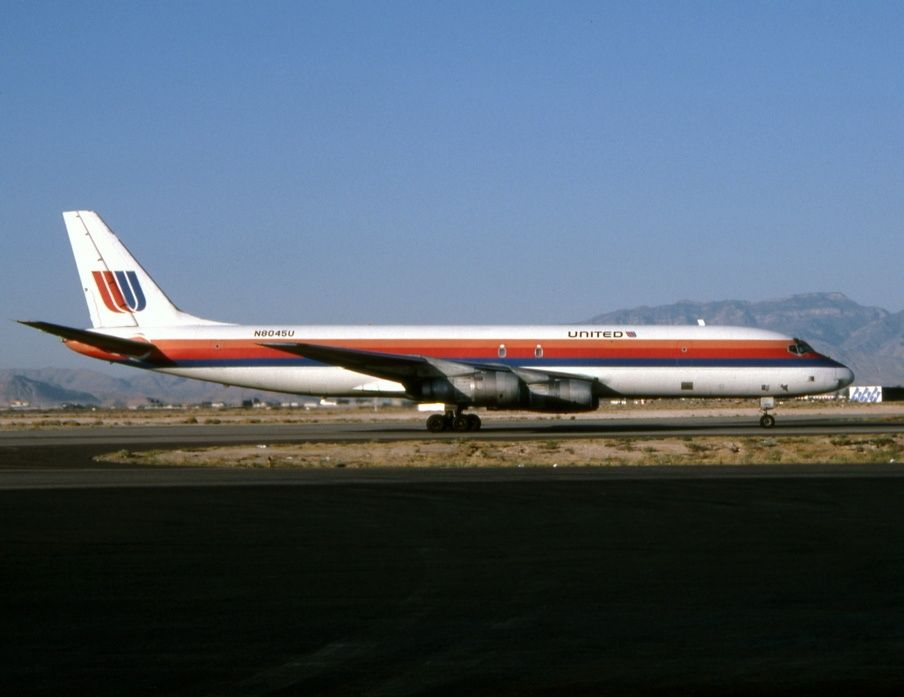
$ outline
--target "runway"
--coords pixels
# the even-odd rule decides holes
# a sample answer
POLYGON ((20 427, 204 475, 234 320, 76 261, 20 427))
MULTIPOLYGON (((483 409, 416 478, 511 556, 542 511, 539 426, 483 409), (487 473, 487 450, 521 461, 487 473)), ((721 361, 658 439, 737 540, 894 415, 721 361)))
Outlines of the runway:
POLYGON ((288 424, 210 424, 159 426, 150 425, 103 427, 85 427, 0 431, 0 448, 101 445, 120 447, 202 444, 296 442, 394 441, 456 438, 478 440, 522 440, 560 438, 695 436, 716 435, 750 436, 807 435, 869 433, 899 433, 904 431, 904 421, 895 421, 873 415, 795 415, 783 416, 774 429, 762 429, 750 415, 723 417, 677 417, 649 419, 551 420, 547 419, 512 421, 487 419, 484 428, 479 432, 430 434, 418 420, 375 423, 361 422, 343 423, 339 422, 288 424))
MULTIPOLYGON (((904 687, 904 468, 894 465, 451 471, 239 471, 98 466, 90 457, 100 450, 165 442, 166 430, 150 433, 134 427, 114 436, 102 431, 4 435, 0 451, 0 693, 22 695, 458 695, 793 694, 838 691, 870 695, 899 694, 904 687)), ((208 426, 177 428, 180 444, 209 442, 219 437, 253 443, 265 438, 406 437, 412 426, 347 425, 276 428, 208 426)), ((534 436, 567 421, 500 427, 534 436)), ((827 427, 807 419, 787 428, 803 430, 827 427)), ((880 426, 868 420, 835 427, 870 429, 880 426)))

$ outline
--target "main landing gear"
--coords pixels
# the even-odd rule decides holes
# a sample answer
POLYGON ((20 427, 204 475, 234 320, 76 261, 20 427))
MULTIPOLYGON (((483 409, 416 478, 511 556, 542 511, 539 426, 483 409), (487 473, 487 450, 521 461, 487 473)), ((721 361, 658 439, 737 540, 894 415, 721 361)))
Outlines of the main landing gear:
POLYGON ((763 397, 760 401, 760 407, 763 413, 759 421, 761 427, 766 428, 771 428, 774 426, 776 421, 774 416, 773 416, 768 412, 774 408, 774 398, 770 397, 763 397))
POLYGON ((427 419, 426 424, 428 431, 436 433, 446 431, 464 432, 471 431, 478 431, 481 427, 481 419, 475 414, 464 414, 461 406, 448 407, 443 415, 437 414, 433 414, 427 419))

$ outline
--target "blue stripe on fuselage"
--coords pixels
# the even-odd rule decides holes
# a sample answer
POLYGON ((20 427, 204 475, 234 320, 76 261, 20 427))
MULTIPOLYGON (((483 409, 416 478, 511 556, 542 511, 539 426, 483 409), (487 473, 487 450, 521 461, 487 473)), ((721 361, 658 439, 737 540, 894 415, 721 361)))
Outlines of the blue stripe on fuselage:
MULTIPOLYGON (((601 367, 622 368, 642 367, 669 368, 679 367, 696 368, 773 368, 842 367, 839 363, 829 358, 814 359, 671 359, 638 359, 620 358, 598 359, 583 358, 575 359, 519 359, 515 358, 482 360, 470 358, 466 359, 448 358, 442 359, 465 364, 476 363, 483 365, 497 364, 506 366, 540 369, 554 369, 558 367, 585 367, 596 368, 601 367)), ((308 367, 333 365, 299 357, 264 359, 259 358, 245 359, 208 359, 184 360, 168 363, 167 367, 203 368, 212 367, 308 367)))

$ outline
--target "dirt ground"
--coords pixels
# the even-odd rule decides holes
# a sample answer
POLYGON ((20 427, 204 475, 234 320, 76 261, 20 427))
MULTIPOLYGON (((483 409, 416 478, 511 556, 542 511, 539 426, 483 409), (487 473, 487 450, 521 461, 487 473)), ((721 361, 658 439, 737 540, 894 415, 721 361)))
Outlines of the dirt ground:
POLYGON ((523 467, 736 464, 865 463, 900 462, 904 456, 904 434, 877 434, 862 436, 723 437, 617 438, 497 442, 450 439, 392 443, 376 442, 354 443, 304 443, 280 445, 251 445, 166 449, 136 452, 122 450, 95 458, 101 461, 134 464, 201 467, 294 468, 483 467, 523 467))
MULTIPOLYGON (((476 467, 541 467, 634 465, 857 463, 900 462, 904 456, 904 434, 813 436, 771 436, 766 434, 753 437, 677 437, 665 438, 623 437, 499 442, 436 438, 398 443, 303 443, 280 445, 252 445, 167 449, 138 452, 122 450, 98 457, 105 462, 173 466, 291 468, 476 467)), ((266 408, 12 411, 0 412, 0 430, 34 430, 77 427, 162 426, 201 424, 285 424, 398 421, 422 421, 426 415, 411 408, 352 408, 306 409, 266 408)), ((699 402, 676 400, 656 400, 603 406, 596 412, 574 415, 540 415, 529 412, 479 412, 485 421, 529 419, 569 420, 644 419, 694 417, 756 416, 758 409, 748 400, 712 400, 699 402)), ((777 413, 857 415, 868 415, 895 421, 904 420, 904 403, 854 404, 845 402, 797 400, 779 404, 777 413)))

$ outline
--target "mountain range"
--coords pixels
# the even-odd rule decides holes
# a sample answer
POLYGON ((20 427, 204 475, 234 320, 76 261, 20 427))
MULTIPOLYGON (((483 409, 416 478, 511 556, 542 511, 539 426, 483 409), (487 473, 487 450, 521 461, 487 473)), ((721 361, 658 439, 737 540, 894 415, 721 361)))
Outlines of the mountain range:
POLYGON ((904 311, 893 313, 881 308, 862 306, 840 293, 811 293, 796 295, 786 299, 757 302, 730 300, 710 302, 683 301, 670 305, 622 310, 599 315, 587 321, 594 324, 695 324, 700 318, 710 325, 729 325, 757 327, 781 332, 805 340, 817 350, 848 365, 855 373, 857 385, 904 386, 904 311))
POLYGON ((77 404, 87 406, 146 406, 154 402, 169 404, 196 404, 204 402, 220 402, 239 405, 243 400, 258 399, 264 401, 298 401, 291 396, 220 385, 144 371, 123 368, 124 377, 119 378, 89 369, 67 369, 45 368, 22 370, 0 370, 0 407, 17 402, 25 402, 34 407, 55 407, 65 404, 77 404))
MULTIPOLYGON (((862 306, 840 293, 811 293, 778 300, 755 302, 729 300, 710 302, 683 301, 669 305, 618 310, 593 317, 582 323, 623 325, 656 324, 674 325, 695 324, 700 318, 710 325, 739 325, 775 330, 806 340, 818 350, 850 366, 856 375, 856 385, 904 386, 904 312, 892 313, 882 308, 862 306)), ((119 378, 87 369, 77 370, 46 368, 34 370, 0 370, 0 407, 18 400, 36 406, 58 406, 65 403, 111 406, 138 405, 154 400, 169 403, 225 402, 234 404, 249 399, 288 401, 290 396, 224 386, 136 370, 119 378)))

